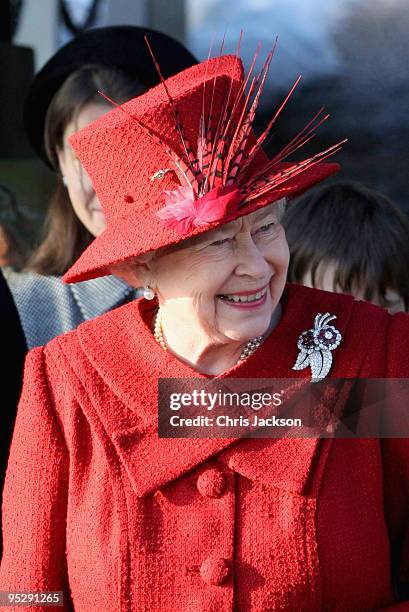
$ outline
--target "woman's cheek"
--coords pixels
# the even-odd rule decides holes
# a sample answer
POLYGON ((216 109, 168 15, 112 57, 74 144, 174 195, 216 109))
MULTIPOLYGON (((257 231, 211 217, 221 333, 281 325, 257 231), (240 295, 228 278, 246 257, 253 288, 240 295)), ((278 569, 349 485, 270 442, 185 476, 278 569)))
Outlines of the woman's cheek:
POLYGON ((208 291, 210 292, 201 292, 195 295, 192 304, 196 318, 200 327, 206 334, 210 338, 214 338, 218 334, 217 325, 217 298, 214 292, 208 291))

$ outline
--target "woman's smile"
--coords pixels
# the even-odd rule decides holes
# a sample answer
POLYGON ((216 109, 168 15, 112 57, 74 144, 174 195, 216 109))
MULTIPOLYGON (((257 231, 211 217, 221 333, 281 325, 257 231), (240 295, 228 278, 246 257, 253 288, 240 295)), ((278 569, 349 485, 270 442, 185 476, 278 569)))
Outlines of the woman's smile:
POLYGON ((241 309, 253 309, 264 305, 267 299, 267 293, 269 285, 268 284, 259 289, 251 291, 244 291, 228 294, 221 294, 217 295, 217 298, 229 307, 241 309))

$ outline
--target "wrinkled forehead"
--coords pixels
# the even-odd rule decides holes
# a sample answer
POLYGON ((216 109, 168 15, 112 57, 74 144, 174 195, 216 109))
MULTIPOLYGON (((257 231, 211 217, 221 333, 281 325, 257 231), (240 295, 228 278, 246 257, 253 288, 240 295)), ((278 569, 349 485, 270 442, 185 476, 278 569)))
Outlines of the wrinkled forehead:
POLYGON ((286 204, 286 199, 283 198, 265 206, 262 208, 223 225, 215 229, 200 235, 193 239, 195 243, 206 241, 221 234, 230 233, 235 233, 239 231, 243 228, 247 228, 251 229, 254 226, 265 220, 272 221, 280 221, 286 204))

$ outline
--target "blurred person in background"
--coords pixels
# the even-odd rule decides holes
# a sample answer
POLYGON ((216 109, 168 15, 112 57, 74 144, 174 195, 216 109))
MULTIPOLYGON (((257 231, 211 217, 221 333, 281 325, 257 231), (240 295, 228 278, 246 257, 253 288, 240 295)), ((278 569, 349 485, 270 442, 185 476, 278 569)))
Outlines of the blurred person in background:
POLYGON ((345 181, 334 184, 326 185, 313 190, 288 207, 282 219, 291 253, 288 276, 289 281, 329 291, 352 294, 356 298, 368 301, 385 308, 392 314, 409 310, 409 219, 399 208, 384 195, 357 182, 345 181))
POLYGON ((158 83, 159 78, 144 38, 148 37, 151 46, 160 63, 165 78, 197 62, 193 55, 177 41, 166 35, 149 29, 131 26, 116 26, 89 30, 79 36, 59 50, 34 78, 26 100, 24 121, 27 134, 36 152, 57 174, 56 190, 49 207, 43 240, 32 256, 24 272, 18 273, 8 270, 7 280, 16 304, 29 348, 44 344, 54 337, 75 327, 85 320, 98 316, 135 298, 139 292, 120 279, 111 276, 69 286, 62 283, 61 277, 89 244, 105 229, 104 215, 86 173, 68 143, 69 136, 112 108, 97 91, 101 91, 118 103, 122 103, 158 83))
POLYGON ((26 262, 29 255, 33 248, 34 240, 34 234, 32 228, 32 219, 27 217, 26 212, 23 212, 17 204, 14 194, 5 185, 0 185, 0 267, 10 267, 16 270, 20 270, 26 262))

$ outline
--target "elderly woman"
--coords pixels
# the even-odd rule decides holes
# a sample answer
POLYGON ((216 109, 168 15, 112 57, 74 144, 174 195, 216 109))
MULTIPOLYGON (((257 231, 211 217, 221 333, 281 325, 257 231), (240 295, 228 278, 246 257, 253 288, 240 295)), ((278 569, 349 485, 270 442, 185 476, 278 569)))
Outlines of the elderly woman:
MULTIPOLYGON (((192 67, 104 116, 72 137, 71 144, 90 176, 107 218, 107 229, 98 236, 64 277, 75 282, 115 272, 144 287, 144 297, 109 313, 31 352, 13 441, 4 496, 4 553, 0 577, 1 591, 62 592, 65 608, 81 611, 177 611, 355 610, 402 609, 408 566, 405 535, 409 519, 409 445, 405 440, 292 438, 264 439, 172 439, 158 437, 157 390, 158 378, 209 379, 289 378, 309 385, 310 377, 408 377, 407 347, 409 319, 405 313, 392 316, 381 309, 346 296, 285 284, 289 256, 285 235, 279 221, 280 202, 298 194, 338 169, 334 164, 320 163, 330 151, 298 163, 282 163, 284 153, 269 161, 261 150, 264 133, 256 140, 250 129, 255 107, 247 96, 241 62, 236 56, 224 56, 192 67), (336 326, 326 324, 329 315, 336 317, 336 326), (320 369, 314 357, 323 356, 320 369)), ((247 81, 256 102, 267 73, 264 68, 259 79, 247 81)))

